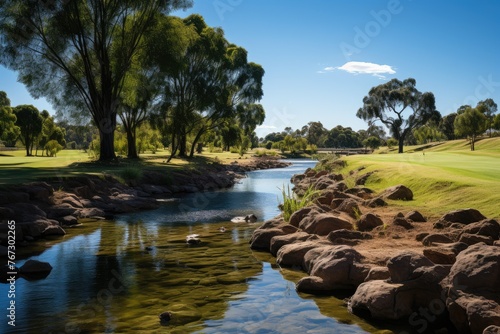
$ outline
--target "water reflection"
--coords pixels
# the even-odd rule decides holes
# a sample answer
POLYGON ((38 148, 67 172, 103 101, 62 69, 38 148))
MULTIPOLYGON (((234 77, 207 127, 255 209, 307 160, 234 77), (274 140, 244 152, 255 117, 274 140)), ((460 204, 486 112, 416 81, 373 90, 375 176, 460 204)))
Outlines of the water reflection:
MULTIPOLYGON (((70 230, 64 241, 53 244, 35 258, 52 264, 54 270, 45 280, 28 282, 20 278, 16 283, 17 292, 16 299, 17 310, 15 331, 8 327, 5 320, 0 325, 1 333, 205 333, 308 333, 355 332, 374 331, 374 328, 349 315, 334 315, 344 322, 353 322, 361 325, 344 325, 323 310, 340 307, 341 301, 330 298, 317 305, 317 300, 305 298, 295 292, 294 283, 303 273, 284 270, 276 266, 268 253, 254 253, 249 250, 248 241, 257 224, 231 224, 231 217, 255 213, 260 220, 269 219, 278 213, 277 205, 280 188, 287 182, 292 174, 303 171, 313 163, 299 163, 287 169, 254 172, 230 190, 182 197, 173 202, 166 202, 159 210, 123 215, 113 222, 92 223, 79 230, 70 230), (160 326, 158 314, 171 310, 176 316, 168 326, 160 326), (193 233, 200 234, 201 244, 196 246, 186 245, 185 236, 193 233), (225 226, 225 233, 219 230, 225 226)), ((0 294, 5 297, 8 289, 6 285, 0 285, 0 294)), ((0 306, 6 308, 7 304, 3 296, 0 306)))

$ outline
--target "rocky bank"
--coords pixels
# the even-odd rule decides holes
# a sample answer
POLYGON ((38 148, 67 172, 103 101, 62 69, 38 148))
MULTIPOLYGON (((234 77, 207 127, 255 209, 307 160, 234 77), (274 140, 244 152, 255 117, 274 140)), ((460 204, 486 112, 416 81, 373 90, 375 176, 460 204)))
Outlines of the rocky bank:
POLYGON ((281 266, 300 268, 309 274, 295 284, 298 291, 316 294, 330 293, 340 289, 354 291, 348 302, 349 310, 355 314, 370 319, 405 322, 417 333, 500 333, 500 225, 497 220, 489 219, 474 209, 462 209, 447 213, 439 217, 426 217, 417 211, 399 212, 389 204, 395 201, 408 201, 413 199, 413 192, 403 185, 396 185, 377 194, 363 185, 370 175, 362 174, 361 170, 353 171, 356 186, 350 188, 342 175, 309 169, 304 173, 292 177, 295 192, 302 195, 310 186, 320 191, 314 203, 293 213, 287 223, 280 215, 264 223, 254 231, 250 244, 252 249, 268 251, 275 255, 277 263, 281 266))
POLYGON ((64 236, 67 228, 76 226, 86 221, 110 219, 116 214, 157 208, 161 203, 157 200, 172 198, 177 194, 212 191, 231 187, 250 170, 286 167, 289 163, 270 158, 254 158, 247 160, 236 161, 226 165, 217 163, 200 165, 194 168, 184 169, 167 174, 155 171, 143 170, 141 179, 124 183, 110 175, 80 175, 72 177, 52 179, 18 185, 8 185, 0 187, 0 257, 5 258, 7 254, 8 230, 8 221, 15 221, 15 247, 27 247, 32 242, 48 236, 64 236))

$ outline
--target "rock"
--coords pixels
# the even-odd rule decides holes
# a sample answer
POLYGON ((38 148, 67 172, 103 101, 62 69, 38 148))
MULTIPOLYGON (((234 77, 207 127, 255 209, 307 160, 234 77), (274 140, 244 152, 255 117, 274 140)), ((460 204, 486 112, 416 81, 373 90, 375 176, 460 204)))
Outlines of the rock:
POLYGON ((0 220, 6 220, 10 219, 15 215, 14 210, 11 209, 6 207, 0 207, 0 220))
POLYGON ((43 230, 41 234, 44 236, 62 236, 66 234, 65 230, 60 226, 58 225, 49 225, 43 230))
POLYGON ((310 207, 304 207, 296 211, 291 215, 289 220, 289 224, 293 226, 298 227, 299 224, 301 220, 311 212, 312 209, 313 211, 313 207, 309 206, 310 207))
POLYGON ((260 227, 253 232, 250 242, 250 246, 252 249, 256 249, 269 251, 270 247, 271 239, 275 236, 289 234, 297 232, 299 230, 293 226, 288 224, 284 224, 277 227, 271 228, 263 228, 263 226, 260 227))
POLYGON ((8 248, 6 246, 0 245, 0 258, 2 258, 7 257, 8 253, 8 248))
POLYGON ((452 211, 448 213, 441 217, 439 221, 443 221, 451 223, 469 224, 481 221, 487 218, 478 211, 479 210, 468 208, 468 209, 464 209, 452 211))
MULTIPOLYGON (((357 288, 348 305, 349 309, 355 314, 366 317, 378 319, 401 319, 423 310, 428 310, 428 308, 436 303, 441 303, 440 296, 441 289, 439 283, 449 272, 449 268, 442 266, 433 265, 416 268, 409 279, 401 282, 396 282, 377 280, 367 281, 363 283, 357 288)), ((442 311, 433 315, 443 314, 442 311)))
POLYGON ((16 222, 32 222, 37 219, 41 218, 45 218, 47 217, 46 213, 37 206, 30 203, 12 203, 5 206, 13 210, 16 218, 16 222))
POLYGON ((30 200, 35 200, 43 202, 47 204, 53 204, 51 197, 54 192, 53 188, 45 182, 33 182, 27 184, 22 187, 23 190, 29 194, 30 200))
POLYGON ((303 232, 298 231, 298 232, 290 234, 276 236, 271 239, 270 246, 270 253, 275 256, 276 256, 280 248, 285 245, 301 241, 305 241, 310 239, 314 240, 319 238, 317 236, 313 235, 303 232))
POLYGON ((360 198, 366 200, 371 199, 373 191, 371 189, 363 187, 355 186, 357 187, 347 189, 344 193, 349 194, 356 197, 353 199, 355 199, 359 200, 360 198))
POLYGON ((461 234, 474 234, 489 237, 493 240, 498 240, 500 235, 500 224, 495 220, 482 220, 482 221, 470 224, 463 227, 461 234))
POLYGON ((423 233, 418 233, 415 238, 417 241, 421 241, 422 242, 424 238, 428 236, 429 235, 431 234, 427 232, 421 232, 423 233))
POLYGON ((278 251, 276 261, 279 265, 284 266, 292 267, 293 266, 299 266, 305 270, 304 263, 304 255, 310 250, 314 248, 323 247, 328 244, 324 241, 307 241, 303 242, 298 242, 282 246, 278 251))
POLYGON ((345 212, 346 213, 353 218, 357 218, 361 215, 361 211, 358 205, 357 201, 351 198, 348 198, 343 201, 336 209, 341 212, 345 212))
POLYGON ((431 246, 437 243, 453 243, 454 241, 450 239, 447 235, 441 234, 428 234, 422 241, 422 242, 424 246, 431 246))
POLYGON ((197 245, 201 243, 201 240, 199 234, 191 234, 187 236, 186 237, 186 243, 189 245, 197 245))
POLYGON ((48 217, 53 219, 57 219, 66 216, 70 216, 70 215, 74 216, 78 215, 78 209, 67 203, 62 203, 53 206, 48 209, 47 214, 48 217))
POLYGON ((160 323, 162 325, 168 325, 172 317, 172 313, 167 311, 168 312, 164 312, 159 315, 160 323))
POLYGON ((99 217, 99 218, 107 216, 104 210, 97 208, 92 207, 90 208, 85 208, 78 211, 78 217, 81 218, 92 218, 99 217))
POLYGON ((29 259, 19 268, 19 272, 21 276, 29 280, 32 279, 42 279, 46 277, 51 273, 52 267, 49 263, 36 260, 29 259))
POLYGON ((402 284, 392 284, 385 281, 377 280, 373 280, 362 283, 357 289, 352 297, 351 297, 348 305, 349 311, 356 315, 367 318, 380 319, 389 319, 393 320, 401 318, 412 313, 412 308, 407 306, 407 303, 403 303, 398 300, 398 288, 402 287, 402 284))
POLYGON ((355 184, 358 185, 365 185, 365 184, 367 180, 374 172, 370 172, 363 174, 357 177, 355 181, 355 184))
POLYGON ((340 230, 333 231, 328 234, 327 239, 331 241, 331 242, 335 244, 337 239, 349 239, 347 240, 357 239, 361 240, 366 239, 371 239, 373 238, 371 234, 363 232, 344 229, 340 229, 340 230))
POLYGON ((468 247, 457 256, 455 264, 452 266, 449 275, 440 283, 445 291, 446 303, 450 316, 450 318, 457 330, 462 333, 482 333, 484 329, 492 325, 496 326, 500 326, 500 248, 479 243, 468 247))
POLYGON ((399 226, 400 226, 408 230, 414 228, 413 224, 409 222, 409 221, 402 217, 397 217, 393 220, 392 225, 399 226))
POLYGON ((25 203, 30 201, 30 197, 28 193, 24 192, 14 191, 1 191, 0 194, 0 204, 21 203, 25 203))
POLYGON ((369 272, 365 280, 365 281, 378 280, 385 280, 390 278, 390 273, 387 267, 383 267, 377 266, 379 267, 372 267, 369 272))
POLYGON ((373 208, 387 206, 387 202, 385 202, 382 198, 378 197, 372 199, 364 201, 364 203, 363 204, 368 207, 373 208))
POLYGON ((299 228, 311 234, 326 235, 333 231, 341 229, 345 229, 352 230, 353 227, 350 221, 344 217, 340 215, 336 215, 332 213, 321 213, 313 215, 309 215, 300 222, 299 228))
POLYGON ((425 222, 427 221, 423 215, 420 212, 416 211, 413 211, 409 212, 403 217, 414 222, 425 222))
POLYGON ((370 213, 366 214, 362 215, 356 223, 357 229, 360 231, 370 231, 374 229, 375 227, 384 225, 382 220, 378 215, 370 213))
POLYGON ((304 265, 311 277, 305 277, 298 281, 296 287, 297 291, 314 293, 342 289, 351 289, 359 285, 367 277, 370 267, 360 264, 362 257, 356 250, 348 246, 341 245, 337 246, 328 246, 310 249, 304 256, 304 265))
POLYGON ((473 234, 464 233, 460 235, 459 241, 464 243, 468 245, 471 245, 479 243, 484 243, 488 245, 493 245, 493 241, 495 241, 491 238, 492 237, 475 234, 473 234))
POLYGON ((407 281, 415 278, 414 273, 418 268, 423 267, 427 267, 434 266, 434 263, 423 255, 409 251, 406 251, 392 258, 387 262, 387 266, 390 273, 390 282, 395 283, 399 283, 407 281))
POLYGON ((388 188, 382 192, 382 197, 393 200, 413 200, 413 194, 411 190, 410 189, 403 185, 399 185, 388 188))
POLYGON ((251 215, 243 216, 238 216, 231 219, 231 222, 236 223, 252 223, 257 221, 257 217, 253 214, 249 214, 251 215))
POLYGON ((186 325, 192 322, 199 321, 202 317, 202 315, 195 305, 174 304, 169 306, 169 311, 160 314, 160 319, 161 325, 178 326, 186 325), (163 316, 164 322, 162 322, 162 314, 163 316), (168 321, 165 319, 170 318, 168 321))
POLYGON ((457 255, 468 247, 466 243, 456 242, 458 243, 443 244, 434 247, 428 248, 423 249, 423 255, 430 259, 433 263, 438 264, 451 264, 455 263, 457 255))
POLYGON ((58 218, 58 220, 62 225, 66 225, 68 226, 73 225, 77 225, 78 224, 78 220, 76 217, 69 215, 70 216, 65 216, 61 218, 58 218))

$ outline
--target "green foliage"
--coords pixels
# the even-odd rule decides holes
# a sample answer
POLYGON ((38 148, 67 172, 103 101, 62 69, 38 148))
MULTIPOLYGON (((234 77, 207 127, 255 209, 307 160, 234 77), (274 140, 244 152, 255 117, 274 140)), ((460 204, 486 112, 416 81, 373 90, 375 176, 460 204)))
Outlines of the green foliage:
POLYGON ((281 189, 282 197, 282 202, 281 206, 283 214, 283 217, 286 222, 289 222, 290 217, 293 213, 302 208, 311 205, 318 196, 320 192, 319 190, 315 190, 312 185, 307 189, 303 196, 299 198, 290 188, 289 184, 286 188, 285 186, 281 189))
POLYGON ((22 141, 26 148, 26 155, 31 156, 32 154, 33 146, 38 135, 41 133, 43 124, 43 119, 38 109, 31 105, 20 105, 13 108, 13 111, 16 116, 16 124, 20 129, 20 137, 22 141))
POLYGON ((90 158, 95 159, 99 159, 100 151, 100 141, 98 137, 99 136, 94 136, 94 139, 90 142, 88 151, 90 158))
POLYGON ((389 138, 386 142, 386 144, 390 150, 391 149, 395 146, 398 145, 398 141, 394 138, 393 137, 389 138))
POLYGON ((487 117, 476 108, 472 108, 469 106, 467 106, 462 113, 457 116, 454 122, 455 134, 460 137, 461 136, 465 136, 470 137, 470 145, 471 151, 475 151, 475 145, 476 137, 484 132, 487 128, 487 117))
POLYGON ((272 148, 273 144, 273 142, 271 141, 267 141, 265 145, 265 147, 268 151, 269 150, 272 148))
POLYGON ((259 149, 254 152, 255 157, 256 156, 259 157, 272 156, 276 156, 278 155, 276 151, 272 150, 263 150, 259 149))
POLYGON ((441 117, 435 106, 435 97, 431 92, 421 93, 416 88, 416 79, 410 78, 403 81, 397 79, 393 79, 385 83, 372 88, 369 93, 363 100, 363 107, 359 109, 356 116, 366 121, 379 120, 390 128, 391 133, 399 142, 399 153, 403 153, 403 144, 407 135, 411 133, 412 129, 421 126, 431 119, 438 121, 441 117), (408 117, 404 118, 403 111, 412 109, 412 113, 408 117))
POLYGON ((362 146, 358 132, 353 131, 350 127, 343 128, 345 127, 339 125, 329 131, 325 144, 326 147, 335 148, 357 148, 362 146))
POLYGON ((373 151, 381 146, 381 142, 379 138, 374 136, 371 136, 369 137, 363 141, 363 145, 372 149, 373 151))
POLYGON ((63 149, 63 146, 56 140, 51 140, 46 143, 44 148, 47 150, 47 155, 51 157, 56 157, 57 153, 63 149))

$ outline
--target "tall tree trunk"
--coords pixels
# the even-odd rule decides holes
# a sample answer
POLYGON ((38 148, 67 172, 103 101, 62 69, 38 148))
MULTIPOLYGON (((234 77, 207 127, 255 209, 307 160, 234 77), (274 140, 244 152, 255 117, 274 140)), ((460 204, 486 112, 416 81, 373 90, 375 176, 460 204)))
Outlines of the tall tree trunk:
POLYGON ((135 127, 125 127, 126 132, 127 136, 127 157, 131 159, 139 159, 138 154, 137 152, 135 127))
POLYGON ((30 149, 31 144, 30 143, 29 139, 26 139, 26 156, 31 156, 30 149))
POLYGON ((404 137, 400 137, 398 141, 398 153, 403 153, 404 139, 404 137))
POLYGON ((99 130, 100 142, 100 150, 99 161, 108 161, 116 159, 114 148, 114 133, 116 126, 116 113, 114 115, 108 118, 101 119, 98 125, 99 130))
POLYGON ((184 131, 183 131, 181 135, 179 137, 179 144, 178 142, 179 150, 179 157, 184 157, 186 156, 187 146, 187 137, 184 131))
POLYGON ((472 135, 471 138, 471 151, 474 151, 475 149, 475 135, 472 135))
POLYGON ((203 126, 198 132, 196 136, 193 141, 190 152, 190 157, 192 158, 194 155, 194 150, 195 152, 197 142, 198 142, 202 135, 205 131, 205 130, 203 126))

